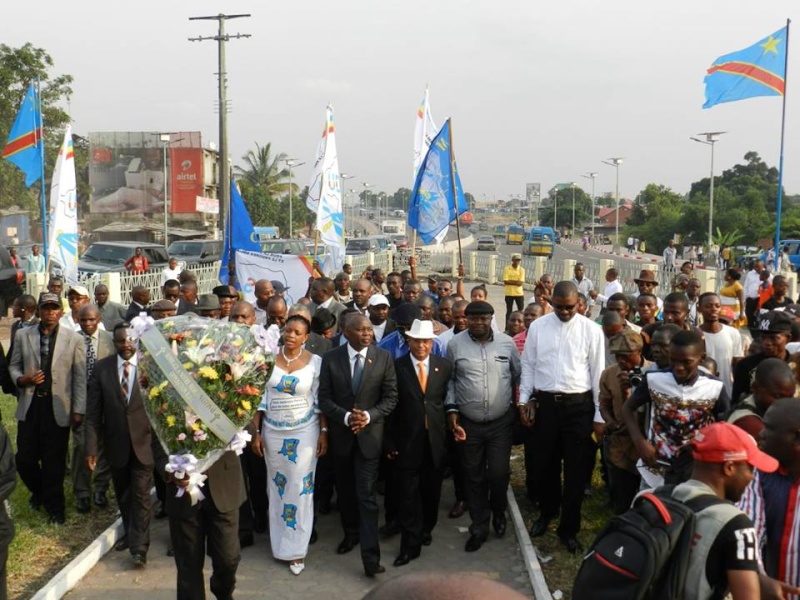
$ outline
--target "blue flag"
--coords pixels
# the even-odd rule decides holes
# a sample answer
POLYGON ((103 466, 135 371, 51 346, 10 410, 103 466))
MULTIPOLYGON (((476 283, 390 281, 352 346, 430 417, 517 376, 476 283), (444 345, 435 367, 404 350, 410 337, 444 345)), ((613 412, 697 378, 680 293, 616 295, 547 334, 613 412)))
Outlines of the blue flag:
POLYGON ((261 248, 255 233, 253 225, 243 199, 234 181, 231 181, 231 193, 230 210, 227 216, 227 221, 225 229, 225 239, 219 275, 219 279, 222 284, 229 284, 229 252, 235 257, 235 251, 242 250, 260 252, 261 248), (230 233, 230 240, 227 238, 230 233))
POLYGON ((417 231, 423 242, 427 244, 444 239, 449 223, 468 210, 468 206, 454 160, 456 192, 452 190, 450 157, 451 153, 450 120, 448 119, 431 143, 430 147, 419 169, 409 203, 408 224, 417 231), (457 199, 458 211, 456 212, 455 196, 457 199))
POLYGON ((42 119, 41 110, 35 86, 31 83, 26 93, 15 121, 9 133, 9 137, 6 145, 2 152, 2 157, 14 164, 26 174, 25 184, 29 187, 42 177, 43 168, 42 157, 43 153, 42 146, 42 119))
POLYGON ((702 108, 709 108, 717 104, 736 101, 758 96, 783 96, 785 87, 786 53, 787 28, 785 27, 747 48, 717 58, 707 72, 705 79, 705 93, 706 101, 702 108))

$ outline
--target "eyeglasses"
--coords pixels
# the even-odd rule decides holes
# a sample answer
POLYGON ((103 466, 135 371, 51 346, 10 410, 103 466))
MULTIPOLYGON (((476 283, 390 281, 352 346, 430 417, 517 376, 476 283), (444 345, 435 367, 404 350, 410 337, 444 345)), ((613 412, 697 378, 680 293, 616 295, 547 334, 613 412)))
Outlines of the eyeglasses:
POLYGON ((568 312, 573 310, 576 308, 577 304, 566 305, 562 305, 554 304, 552 305, 554 309, 555 310, 568 312))

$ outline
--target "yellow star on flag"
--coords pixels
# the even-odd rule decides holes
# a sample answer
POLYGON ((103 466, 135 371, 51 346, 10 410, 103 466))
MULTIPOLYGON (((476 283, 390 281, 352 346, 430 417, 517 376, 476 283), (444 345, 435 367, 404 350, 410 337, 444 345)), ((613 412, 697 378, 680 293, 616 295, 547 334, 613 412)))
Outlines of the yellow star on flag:
POLYGON ((776 54, 778 53, 777 49, 777 45, 781 42, 781 38, 774 38, 770 35, 769 39, 764 42, 761 46, 764 50, 764 54, 771 52, 776 54))

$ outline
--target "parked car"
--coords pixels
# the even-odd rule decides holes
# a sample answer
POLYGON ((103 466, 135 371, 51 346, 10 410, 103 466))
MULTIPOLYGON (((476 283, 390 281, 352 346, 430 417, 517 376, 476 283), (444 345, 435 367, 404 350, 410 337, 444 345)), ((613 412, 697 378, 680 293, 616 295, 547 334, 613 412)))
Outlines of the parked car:
POLYGON ((280 239, 276 240, 271 240, 263 242, 261 246, 264 253, 279 254, 289 254, 302 256, 306 254, 306 244, 304 240, 298 239, 280 239))
POLYGON ((134 254, 137 247, 142 248, 143 254, 147 257, 151 271, 158 271, 168 266, 169 256, 165 247, 159 244, 131 241, 105 241, 92 243, 78 260, 78 269, 80 273, 91 275, 98 273, 113 272, 127 272, 123 264, 134 254))
POLYGON ((173 241, 168 248, 168 253, 170 258, 175 258, 180 262, 187 264, 198 263, 211 263, 221 259, 223 244, 222 240, 185 240, 185 241, 173 241))
POLYGON ((496 251, 497 248, 494 236, 490 235, 480 235, 477 241, 477 250, 487 250, 496 251))
POLYGON ((409 241, 407 236, 403 234, 399 234, 392 236, 392 240, 398 250, 402 250, 407 249, 409 245, 409 241))
POLYGON ((354 238, 347 241, 345 252, 346 256, 355 256, 378 251, 377 241, 374 238, 368 237, 366 238, 354 238))

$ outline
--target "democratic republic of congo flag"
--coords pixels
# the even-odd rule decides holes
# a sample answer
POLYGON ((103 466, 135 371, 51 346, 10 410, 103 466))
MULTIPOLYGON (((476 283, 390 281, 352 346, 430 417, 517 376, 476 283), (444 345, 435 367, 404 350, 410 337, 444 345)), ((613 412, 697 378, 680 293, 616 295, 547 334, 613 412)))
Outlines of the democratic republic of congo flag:
POLYGON ((26 177, 25 184, 29 187, 35 182, 42 177, 43 168, 42 161, 42 118, 39 100, 35 86, 31 83, 22 102, 18 115, 10 131, 7 143, 2 152, 2 158, 10 161, 25 173, 26 177))
POLYGON ((707 72, 705 79, 705 103, 702 108, 709 108, 717 104, 736 101, 758 96, 783 96, 785 87, 787 26, 776 32, 747 48, 717 58, 707 72))

